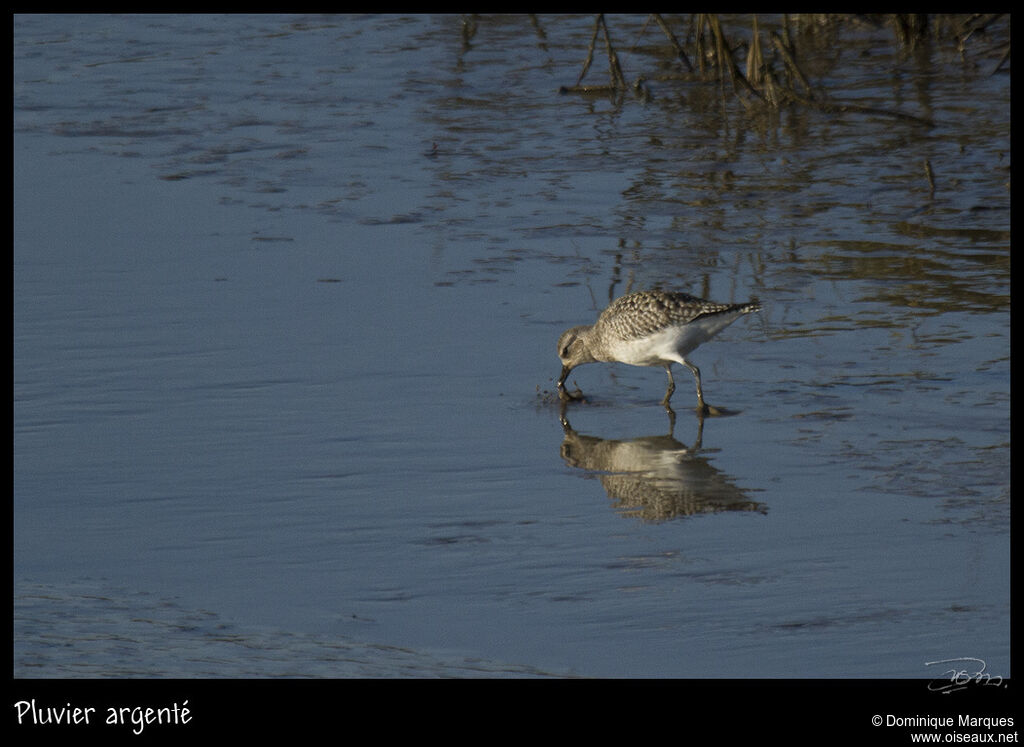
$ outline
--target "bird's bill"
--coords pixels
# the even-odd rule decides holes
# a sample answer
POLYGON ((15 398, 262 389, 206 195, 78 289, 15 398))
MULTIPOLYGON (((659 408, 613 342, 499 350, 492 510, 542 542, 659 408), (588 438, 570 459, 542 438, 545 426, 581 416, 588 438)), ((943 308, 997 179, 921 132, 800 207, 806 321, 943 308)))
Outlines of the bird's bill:
POLYGON ((557 382, 557 387, 560 389, 564 389, 564 385, 567 378, 572 369, 573 368, 569 366, 563 365, 560 376, 557 382))

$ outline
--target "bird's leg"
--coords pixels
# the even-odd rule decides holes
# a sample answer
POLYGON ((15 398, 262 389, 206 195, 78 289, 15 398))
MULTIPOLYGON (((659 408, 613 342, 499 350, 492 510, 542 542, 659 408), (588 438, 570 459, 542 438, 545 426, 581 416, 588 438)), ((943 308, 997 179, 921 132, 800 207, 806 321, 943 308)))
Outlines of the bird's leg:
POLYGON ((709 412, 710 408, 705 402, 703 397, 700 372, 698 367, 684 360, 683 363, 694 375, 699 406, 699 411, 703 414, 709 412))

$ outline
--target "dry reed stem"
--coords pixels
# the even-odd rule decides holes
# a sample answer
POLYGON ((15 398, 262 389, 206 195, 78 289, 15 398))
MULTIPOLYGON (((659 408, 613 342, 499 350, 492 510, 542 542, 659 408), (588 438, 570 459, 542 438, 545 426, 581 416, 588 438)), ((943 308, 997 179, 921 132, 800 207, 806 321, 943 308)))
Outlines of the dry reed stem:
POLYGON ((602 13, 599 17, 600 24, 603 28, 607 54, 609 59, 609 71, 613 86, 624 89, 627 87, 618 59, 617 55, 611 42, 608 26, 602 13))
MULTIPOLYGON (((717 14, 691 14, 690 21, 698 74, 703 77, 709 73, 708 65, 716 67, 723 107, 725 103, 725 80, 727 74, 735 94, 745 93, 774 109, 793 102, 831 114, 858 113, 888 116, 927 126, 935 125, 930 119, 893 110, 832 100, 826 92, 812 86, 797 60, 788 14, 784 14, 781 32, 769 31, 769 39, 785 69, 786 77, 793 85, 782 84, 766 60, 757 15, 752 15, 752 38, 748 49, 745 74, 739 67, 717 14)), ((604 14, 597 14, 582 70, 574 86, 561 88, 561 92, 598 93, 614 93, 626 90, 627 86, 604 14), (602 31, 608 58, 610 81, 608 85, 580 85, 593 61, 598 36, 602 31)), ((931 28, 937 28, 929 16, 921 14, 894 14, 874 21, 874 17, 865 17, 870 23, 891 23, 901 43, 912 46, 931 28)), ((694 65, 668 23, 660 14, 650 14, 643 25, 645 31, 652 17, 666 36, 677 58, 693 73, 694 65)), ((976 14, 961 23, 955 34, 961 47, 968 37, 984 29, 999 18, 1000 14, 976 14)), ((1006 41, 1006 48, 992 73, 998 72, 1010 57, 1010 44, 1006 41)), ((751 103, 743 96, 737 97, 749 109, 751 103)))
POLYGON ((668 25, 664 20, 660 14, 651 14, 669 40, 677 56, 685 65, 689 73, 693 71, 693 67, 681 44, 680 44, 668 25))
POLYGON ((781 38, 774 32, 770 32, 770 38, 781 55, 789 71, 797 80, 811 98, 817 98, 816 94, 794 58, 790 50, 781 38))
POLYGON ((573 88, 578 87, 588 71, 593 59, 594 50, 602 16, 598 15, 595 23, 594 30, 588 48, 587 55, 580 74, 573 88))

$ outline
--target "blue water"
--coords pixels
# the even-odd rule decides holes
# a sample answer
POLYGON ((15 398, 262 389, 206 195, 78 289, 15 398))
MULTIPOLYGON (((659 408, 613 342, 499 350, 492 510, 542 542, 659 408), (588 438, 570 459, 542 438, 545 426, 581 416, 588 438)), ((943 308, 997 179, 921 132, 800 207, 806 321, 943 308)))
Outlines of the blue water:
MULTIPOLYGON (((526 17, 482 17, 471 34, 460 17, 16 16, 14 43, 14 516, 15 676, 375 676, 930 677, 926 661, 979 656, 993 675, 1009 676, 1009 75, 982 75, 935 48, 928 67, 958 75, 928 75, 897 54, 888 35, 864 31, 906 77, 882 84, 863 60, 829 78, 836 90, 937 120, 934 129, 888 118, 787 110, 774 123, 703 108, 669 76, 650 78, 651 101, 558 95, 577 76, 593 20, 540 16, 543 40, 526 17), (657 284, 729 302, 759 296, 765 307, 695 353, 708 400, 737 414, 697 423, 680 373, 674 427, 661 407, 663 372, 587 365, 572 374, 591 402, 569 407, 567 431, 549 394, 559 370, 554 344, 564 327, 591 322, 612 296, 657 284), (638 482, 566 460, 564 444, 576 437, 592 459, 615 444, 645 456, 644 505, 623 497, 638 482), (128 652, 102 644, 112 632, 127 637, 128 652), (923 175, 926 158, 936 173, 934 194, 923 175)), ((643 18, 613 18, 624 44, 643 18)), ((623 58, 631 72, 657 64, 639 52, 623 58)))

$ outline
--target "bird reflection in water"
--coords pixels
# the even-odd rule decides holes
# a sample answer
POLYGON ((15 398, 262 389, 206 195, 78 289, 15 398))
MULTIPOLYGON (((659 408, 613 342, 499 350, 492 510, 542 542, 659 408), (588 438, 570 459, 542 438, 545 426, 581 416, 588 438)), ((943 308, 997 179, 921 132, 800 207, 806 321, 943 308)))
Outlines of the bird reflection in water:
POLYGON ((679 517, 727 511, 767 512, 767 506, 751 499, 747 492, 733 484, 728 475, 713 466, 700 453, 704 418, 698 418, 698 430, 693 447, 688 447, 674 437, 675 413, 669 410, 669 434, 625 440, 604 439, 579 433, 569 424, 563 404, 560 417, 564 433, 560 456, 569 466, 596 473, 615 508, 624 515, 650 521, 662 521, 679 517))

